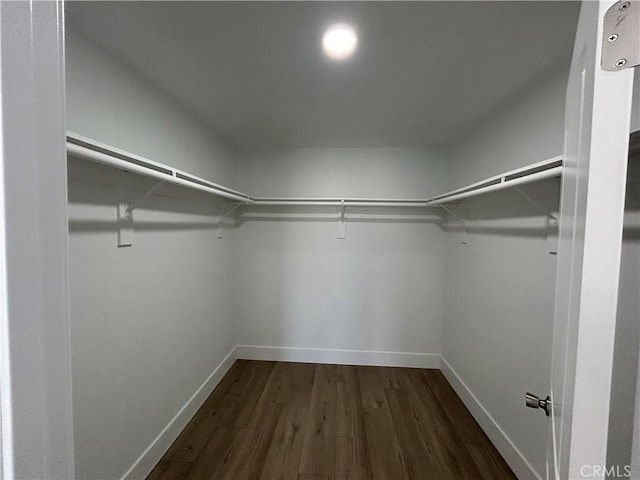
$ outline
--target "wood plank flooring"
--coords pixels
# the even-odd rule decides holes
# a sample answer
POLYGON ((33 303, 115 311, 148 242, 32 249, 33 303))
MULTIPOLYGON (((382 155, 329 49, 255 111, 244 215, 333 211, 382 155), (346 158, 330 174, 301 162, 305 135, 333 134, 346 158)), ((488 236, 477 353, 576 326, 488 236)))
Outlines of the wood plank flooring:
POLYGON ((439 370, 250 361, 238 360, 233 366, 149 476, 148 480, 214 479, 247 480, 337 480, 516 479, 514 475, 442 375, 439 370))

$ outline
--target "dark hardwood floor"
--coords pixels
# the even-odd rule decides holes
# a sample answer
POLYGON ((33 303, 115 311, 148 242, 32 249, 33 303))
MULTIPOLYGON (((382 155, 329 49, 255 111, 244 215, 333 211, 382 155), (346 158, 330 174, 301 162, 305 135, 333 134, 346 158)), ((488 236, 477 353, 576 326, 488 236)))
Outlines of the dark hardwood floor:
POLYGON ((149 480, 209 479, 252 480, 343 480, 510 479, 516 478, 442 375, 438 370, 247 361, 237 361, 150 475, 149 480))

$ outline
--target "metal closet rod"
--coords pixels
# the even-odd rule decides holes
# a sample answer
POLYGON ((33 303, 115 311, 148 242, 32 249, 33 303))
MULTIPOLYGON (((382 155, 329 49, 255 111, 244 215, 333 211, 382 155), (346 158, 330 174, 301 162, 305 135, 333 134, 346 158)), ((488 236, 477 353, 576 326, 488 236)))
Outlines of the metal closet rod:
POLYGON ((396 199, 374 198, 351 198, 347 197, 343 198, 305 197, 254 197, 255 205, 260 206, 302 206, 306 205, 315 206, 333 206, 378 207, 425 207, 427 200, 415 199, 396 199))
POLYGON ((427 199, 309 197, 254 197, 168 166, 112 147, 68 131, 67 136, 67 152, 83 159, 131 172, 165 182, 195 189, 245 204, 254 204, 258 206, 334 206, 365 207, 369 206, 386 207, 438 207, 444 204, 454 202, 474 196, 505 189, 562 175, 563 162, 561 157, 556 157, 504 173, 447 193, 427 199))

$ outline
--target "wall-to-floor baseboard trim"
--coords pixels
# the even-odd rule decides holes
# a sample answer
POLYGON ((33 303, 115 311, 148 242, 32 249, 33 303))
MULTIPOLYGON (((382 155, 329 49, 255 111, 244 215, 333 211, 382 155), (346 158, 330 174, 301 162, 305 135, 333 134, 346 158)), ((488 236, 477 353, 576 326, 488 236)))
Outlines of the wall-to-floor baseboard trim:
POLYGON ((529 479, 541 479, 540 475, 527 460, 522 453, 515 445, 487 410, 481 403, 447 361, 442 356, 440 369, 448 381, 492 442, 512 469, 518 478, 529 479))
POLYGON ((152 442, 123 476, 121 480, 129 480, 146 478, 168 449, 195 414, 236 360, 236 348, 234 347, 178 412, 152 442))
POLYGON ((542 478, 536 471, 446 360, 438 354, 310 348, 236 345, 167 425, 157 436, 123 476, 121 480, 130 480, 144 478, 149 474, 194 415, 237 359, 356 365, 388 366, 441 369, 446 378, 496 447, 519 478, 542 478))
POLYGON ((354 365, 388 366, 422 368, 431 368, 436 369, 440 368, 440 354, 397 352, 310 348, 264 346, 246 345, 238 345, 235 351, 238 359, 299 362, 354 365))

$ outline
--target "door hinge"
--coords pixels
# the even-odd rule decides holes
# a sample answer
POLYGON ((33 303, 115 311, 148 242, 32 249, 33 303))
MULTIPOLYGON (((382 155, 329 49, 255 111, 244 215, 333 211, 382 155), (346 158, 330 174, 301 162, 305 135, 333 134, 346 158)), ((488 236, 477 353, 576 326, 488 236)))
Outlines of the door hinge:
POLYGON ((605 71, 616 71, 640 65, 640 0, 621 0, 610 7, 605 14, 604 19, 601 66, 605 71))

